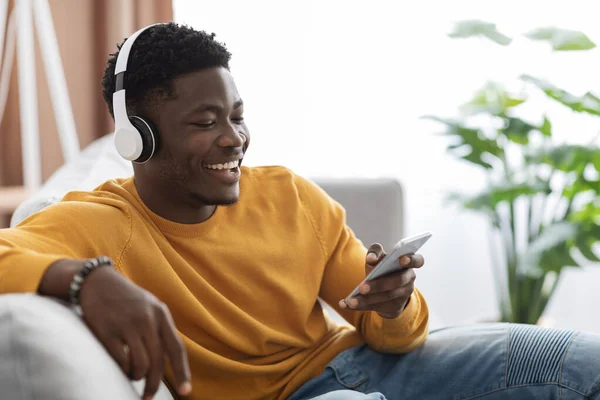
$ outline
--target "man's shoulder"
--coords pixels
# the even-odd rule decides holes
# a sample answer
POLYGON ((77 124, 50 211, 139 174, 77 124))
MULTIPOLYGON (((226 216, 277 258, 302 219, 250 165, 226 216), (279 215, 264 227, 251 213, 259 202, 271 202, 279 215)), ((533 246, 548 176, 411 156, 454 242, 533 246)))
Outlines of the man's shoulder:
POLYGON ((308 179, 296 173, 291 169, 287 167, 278 165, 270 166, 243 167, 242 176, 242 189, 253 191, 257 190, 262 192, 266 191, 287 194, 290 190, 294 192, 303 191, 307 185, 312 186, 312 182, 308 179))
POLYGON ((128 179, 115 179, 106 181, 92 190, 80 191, 70 191, 62 198, 59 204, 62 203, 71 206, 75 206, 87 208, 99 208, 108 210, 112 208, 124 208, 128 209, 130 200, 131 194, 125 187, 130 184, 131 178, 128 179))
POLYGON ((289 203, 294 198, 302 203, 323 202, 329 202, 329 197, 318 185, 308 178, 296 173, 289 168, 282 166, 261 166, 259 167, 244 167, 243 174, 244 180, 241 186, 242 191, 248 193, 254 193, 262 197, 268 197, 271 201, 281 200, 289 203))
POLYGON ((259 181, 262 183, 266 183, 292 179, 295 175, 292 170, 284 166, 276 165, 270 165, 266 166, 260 166, 248 167, 246 166, 242 167, 242 179, 246 179, 248 181, 259 181))
POLYGON ((90 191, 71 191, 65 194, 61 199, 57 199, 50 204, 45 204, 37 210, 32 209, 30 214, 20 224, 43 220, 75 224, 97 224, 101 226, 109 224, 121 224, 130 220, 130 206, 124 194, 128 192, 123 188, 124 179, 116 179, 104 183, 90 191))

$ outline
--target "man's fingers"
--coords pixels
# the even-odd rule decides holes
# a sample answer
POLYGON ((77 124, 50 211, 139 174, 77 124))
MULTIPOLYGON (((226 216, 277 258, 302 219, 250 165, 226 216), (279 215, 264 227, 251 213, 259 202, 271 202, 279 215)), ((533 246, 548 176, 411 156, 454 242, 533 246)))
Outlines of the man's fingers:
POLYGON ((368 275, 383 258, 386 254, 382 246, 378 243, 373 243, 369 248, 367 252, 365 264, 365 275, 368 275))
POLYGON ((129 346, 124 343, 120 338, 115 337, 107 342, 106 341, 105 347, 111 356, 117 363, 126 376, 130 376, 131 374, 130 351, 129 346))
POLYGON ((398 272, 374 279, 360 286, 360 294, 366 295, 374 293, 385 292, 400 288, 414 282, 416 275, 413 269, 405 269, 398 272))
POLYGON ((129 350, 130 363, 130 378, 136 381, 140 380, 146 376, 149 368, 150 362, 145 345, 144 344, 140 335, 136 333, 131 332, 126 334, 124 339, 129 350))
POLYGON ((156 330, 150 330, 144 337, 144 343, 149 355, 150 363, 146 379, 144 393, 144 399, 153 397, 158 390, 159 386, 164 374, 165 364, 165 353, 163 347, 156 330))
POLYGON ((369 248, 367 252, 366 261, 366 263, 373 266, 377 264, 386 254, 381 244, 377 243, 373 243, 369 248))
POLYGON ((385 292, 383 292, 367 295, 360 295, 355 297, 349 301, 350 307, 354 309, 369 309, 373 306, 384 303, 392 302, 397 299, 403 299, 404 302, 410 295, 414 291, 414 287, 412 285, 385 292), (355 298, 356 302, 351 301, 355 298), (351 306, 356 304, 356 306, 354 307, 351 306))
POLYGON ((424 259, 422 255, 418 254, 414 254, 412 255, 407 255, 400 257, 399 262, 402 267, 409 268, 421 268, 424 264, 424 259))
POLYGON ((348 302, 348 308, 355 311, 364 311, 368 310, 375 311, 381 314, 390 315, 391 318, 397 317, 406 305, 414 289, 412 286, 409 286, 387 292, 379 293, 366 296, 360 295, 353 298, 348 302))
POLYGON ((172 367, 177 386, 176 389, 179 395, 186 396, 191 392, 191 375, 186 351, 184 346, 176 331, 175 325, 169 312, 165 305, 163 312, 160 315, 160 336, 165 346, 167 356, 172 367))

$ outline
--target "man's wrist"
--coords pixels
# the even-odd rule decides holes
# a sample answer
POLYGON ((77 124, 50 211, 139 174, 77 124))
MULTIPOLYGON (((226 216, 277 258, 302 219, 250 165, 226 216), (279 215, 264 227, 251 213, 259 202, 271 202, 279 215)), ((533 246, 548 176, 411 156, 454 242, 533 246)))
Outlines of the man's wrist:
POLYGON ((410 302, 412 296, 410 296, 407 300, 406 302, 400 310, 396 313, 391 314, 381 313, 378 312, 378 314, 381 318, 386 319, 395 319, 399 317, 404 311, 408 306, 410 302))
POLYGON ((80 315, 82 314, 80 303, 80 297, 82 288, 88 276, 94 271, 100 268, 107 267, 113 267, 114 265, 112 260, 108 257, 103 256, 101 257, 95 258, 84 261, 80 269, 73 277, 69 285, 69 293, 68 297, 71 304, 80 315))
POLYGON ((68 292, 70 283, 73 278, 81 269, 83 265, 82 261, 71 259, 61 259, 51 264, 46 270, 42 278, 38 287, 37 292, 41 295, 53 297, 63 300, 68 301, 68 292))

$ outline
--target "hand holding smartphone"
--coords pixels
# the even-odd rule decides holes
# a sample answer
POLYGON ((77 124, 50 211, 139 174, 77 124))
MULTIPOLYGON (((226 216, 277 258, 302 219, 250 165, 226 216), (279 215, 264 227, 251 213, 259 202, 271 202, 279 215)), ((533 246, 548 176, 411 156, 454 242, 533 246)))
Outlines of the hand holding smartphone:
POLYGON ((433 234, 430 232, 423 232, 423 233, 405 238, 399 241, 394 247, 365 278, 346 298, 345 301, 348 302, 353 297, 359 294, 359 287, 365 282, 370 281, 385 275, 399 271, 406 267, 401 266, 399 260, 402 256, 416 253, 430 238, 433 234))

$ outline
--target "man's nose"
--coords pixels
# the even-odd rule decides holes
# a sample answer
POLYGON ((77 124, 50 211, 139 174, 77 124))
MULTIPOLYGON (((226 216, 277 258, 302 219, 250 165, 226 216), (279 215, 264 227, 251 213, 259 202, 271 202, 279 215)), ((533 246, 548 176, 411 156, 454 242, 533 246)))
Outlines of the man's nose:
POLYGON ((242 147, 247 139, 245 135, 241 129, 233 124, 229 123, 221 134, 218 142, 220 146, 225 147, 242 147))

